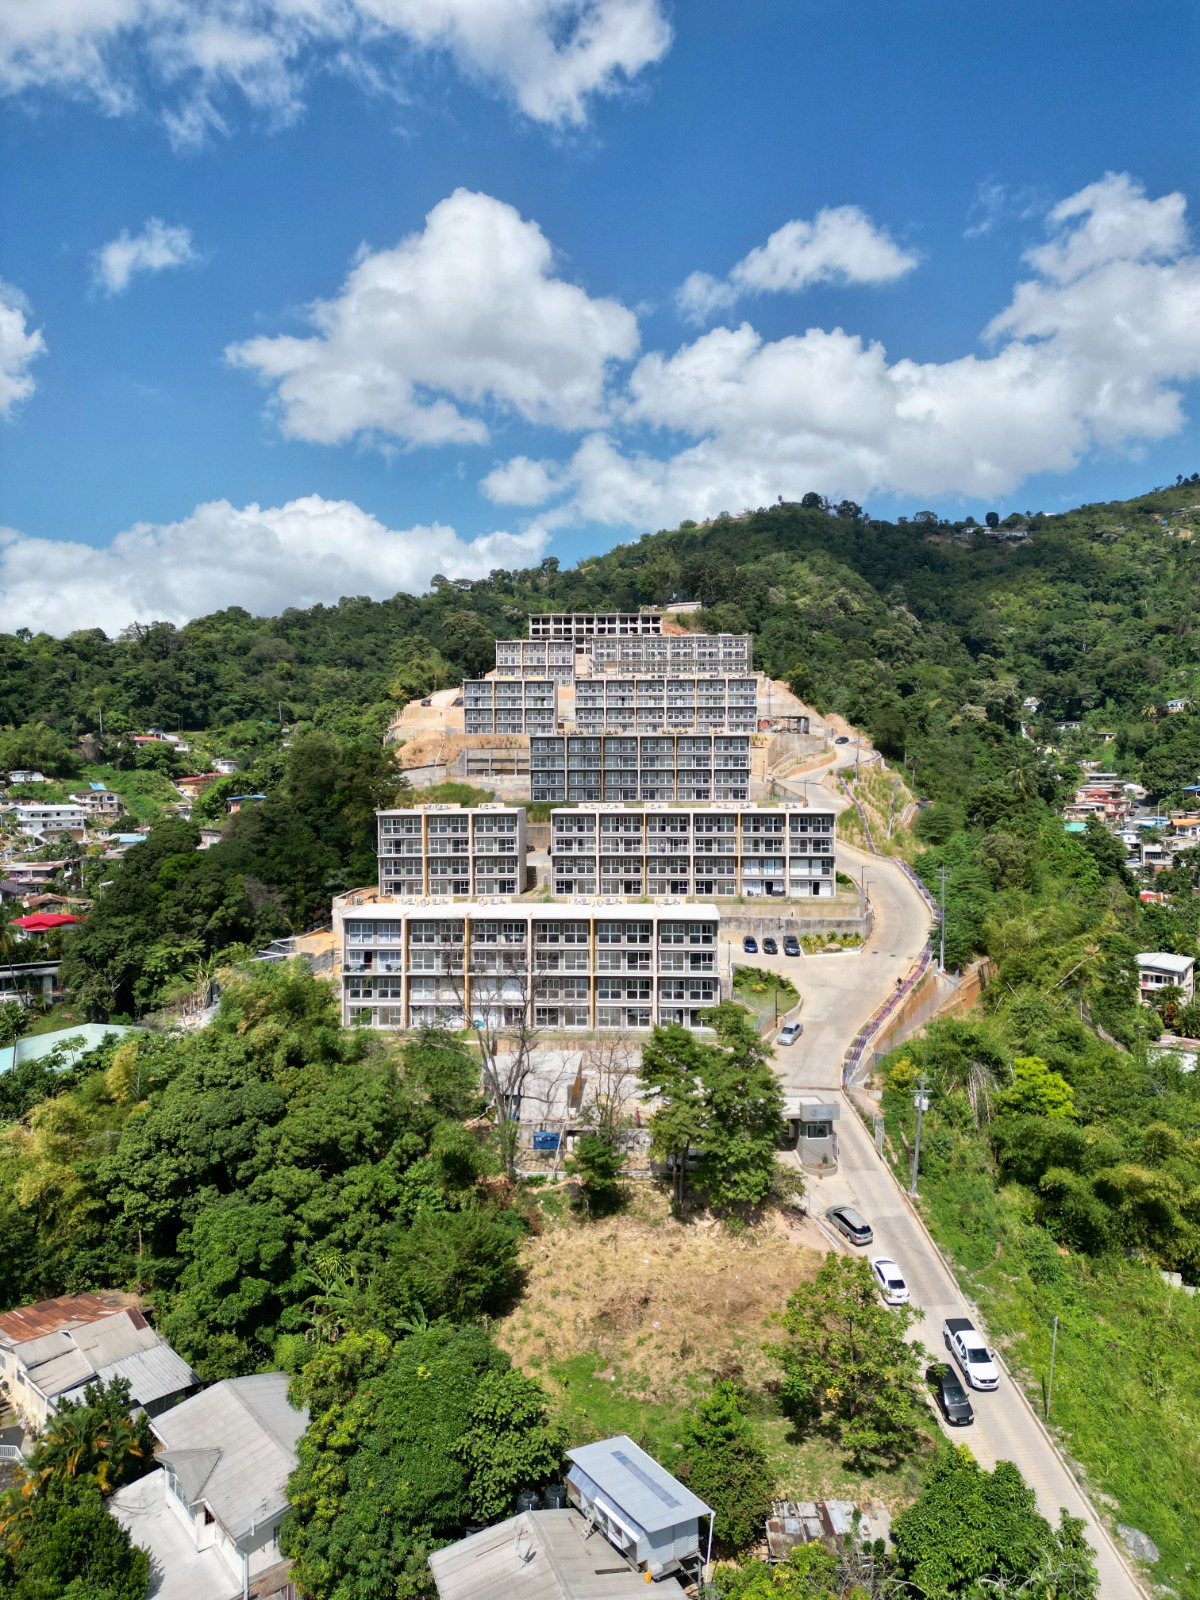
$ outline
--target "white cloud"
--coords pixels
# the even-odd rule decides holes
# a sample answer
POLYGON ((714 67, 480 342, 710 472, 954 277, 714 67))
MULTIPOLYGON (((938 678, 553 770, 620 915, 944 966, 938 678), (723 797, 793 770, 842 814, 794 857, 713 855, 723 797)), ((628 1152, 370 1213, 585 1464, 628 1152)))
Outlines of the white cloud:
POLYGON ((169 225, 154 217, 148 219, 141 233, 133 237, 124 228, 117 238, 108 242, 95 253, 94 266, 96 280, 112 295, 124 292, 134 274, 140 272, 157 272, 197 260, 190 232, 186 227, 169 225))
POLYGON ((460 189, 429 212, 424 230, 389 250, 362 253, 337 297, 312 307, 313 337, 260 337, 229 347, 227 358, 273 387, 282 429, 290 437, 331 444, 361 434, 393 437, 408 444, 481 443, 488 438, 487 421, 462 406, 490 406, 528 421, 573 431, 598 424, 606 414, 605 391, 609 362, 633 358, 639 342, 634 314, 613 300, 595 299, 554 274, 551 246, 535 223, 524 221, 514 208, 484 195, 460 189))
POLYGON ((8 419, 16 406, 34 391, 35 381, 28 371, 32 362, 46 351, 45 340, 40 330, 30 330, 27 323, 29 309, 27 301, 19 290, 0 279, 0 418, 8 419))
POLYGON ((331 602, 346 594, 386 598, 397 592, 420 592, 438 571, 450 578, 481 578, 497 567, 520 567, 539 560, 548 542, 545 532, 492 533, 467 542, 441 523, 393 531, 351 502, 308 496, 276 508, 235 507, 223 500, 199 506, 185 519, 171 524, 137 524, 101 548, 0 530, 0 629, 27 627, 59 635, 81 628, 100 627, 111 634, 134 620, 178 622, 236 604, 256 614, 277 614, 286 607, 331 602))
POLYGON ((552 461, 536 460, 520 455, 497 466, 481 480, 480 488, 493 503, 532 506, 542 505, 556 493, 561 474, 552 461))
POLYGON ((279 0, 67 0, 16 0, 0 9, 0 93, 50 89, 94 100, 107 114, 127 114, 139 105, 146 84, 163 94, 162 117, 175 143, 195 143, 212 130, 226 131, 225 105, 234 93, 277 122, 289 122, 302 111, 306 78, 321 66, 344 70, 367 82, 380 80, 379 58, 399 46, 448 55, 465 74, 496 88, 536 122, 572 126, 585 122, 590 98, 617 92, 665 54, 672 38, 659 0, 279 0))
POLYGON ((899 247, 885 229, 878 228, 858 206, 849 205, 820 210, 813 221, 791 220, 735 265, 724 281, 702 272, 692 273, 676 294, 678 308, 690 320, 703 323, 717 310, 727 309, 745 295, 772 292, 797 292, 816 282, 874 284, 893 281, 913 269, 919 258, 899 247))
MULTIPOLYGON (((1150 200, 1128 177, 1111 175, 1057 205, 1047 216, 1048 240, 1027 253, 1032 275, 1016 285, 1010 303, 985 329, 986 350, 939 363, 890 358, 883 347, 836 327, 765 342, 749 323, 714 329, 673 352, 644 355, 611 405, 611 424, 585 438, 559 473, 559 503, 539 518, 543 527, 583 518, 617 526, 655 526, 817 491, 863 501, 873 494, 1003 497, 1034 473, 1067 471, 1091 451, 1129 451, 1178 432, 1185 418, 1179 385, 1200 377, 1200 256, 1189 249, 1182 196, 1150 200), (651 448, 660 434, 673 440, 668 452, 651 448)), ((504 467, 492 470, 488 483, 507 483, 504 467)), ((515 483, 526 469, 512 463, 515 483)))

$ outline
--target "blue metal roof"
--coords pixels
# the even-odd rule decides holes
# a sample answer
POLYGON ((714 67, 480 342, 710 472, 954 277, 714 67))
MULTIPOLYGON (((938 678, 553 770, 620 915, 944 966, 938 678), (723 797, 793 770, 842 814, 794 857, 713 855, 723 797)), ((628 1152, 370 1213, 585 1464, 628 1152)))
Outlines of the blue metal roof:
POLYGON ((695 1495, 627 1436, 620 1435, 568 1451, 568 1459, 579 1467, 613 1503, 648 1534, 711 1515, 712 1509, 695 1495))

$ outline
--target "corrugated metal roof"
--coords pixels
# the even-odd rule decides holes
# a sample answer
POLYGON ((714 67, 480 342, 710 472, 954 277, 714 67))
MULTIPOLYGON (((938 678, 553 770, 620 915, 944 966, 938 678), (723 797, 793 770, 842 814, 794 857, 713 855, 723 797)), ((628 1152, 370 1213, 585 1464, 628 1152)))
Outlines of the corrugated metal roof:
POLYGON ((193 1386, 200 1381, 190 1367, 148 1324, 136 1307, 109 1308, 94 1321, 70 1324, 50 1333, 14 1344, 13 1353, 39 1392, 59 1402, 82 1399, 87 1384, 124 1376, 130 1380, 132 1399, 144 1406, 193 1386))
POLYGON ((253 1528, 272 1520, 287 1508, 286 1481, 296 1464, 296 1445, 308 1422, 308 1412, 293 1409, 287 1401, 287 1375, 272 1373, 221 1381, 152 1420, 152 1428, 164 1445, 159 1459, 169 1464, 175 1451, 190 1452, 217 1449, 220 1456, 204 1484, 202 1498, 234 1540, 244 1538, 253 1528))
MULTIPOLYGON (((134 1352, 99 1369, 94 1381, 106 1383, 115 1378, 124 1378, 129 1381, 132 1401, 146 1407, 161 1399, 195 1386, 200 1380, 186 1361, 165 1342, 159 1340, 154 1346, 134 1352)), ((86 1383, 62 1395, 63 1400, 82 1399, 86 1383)))
POLYGON ((651 1533, 711 1515, 711 1509, 627 1436, 620 1435, 566 1452, 569 1459, 580 1467, 618 1508, 624 1511, 644 1530, 651 1533))
POLYGON ((440 1600, 632 1600, 647 1593, 644 1576, 633 1569, 597 1531, 589 1535, 586 1520, 574 1509, 522 1513, 433 1554, 428 1558, 440 1600))
POLYGON ((0 1341, 9 1344, 17 1344, 63 1328, 95 1321, 125 1307, 136 1307, 136 1297, 115 1291, 107 1291, 101 1294, 91 1293, 45 1300, 23 1308, 19 1308, 0 1315, 0 1341))

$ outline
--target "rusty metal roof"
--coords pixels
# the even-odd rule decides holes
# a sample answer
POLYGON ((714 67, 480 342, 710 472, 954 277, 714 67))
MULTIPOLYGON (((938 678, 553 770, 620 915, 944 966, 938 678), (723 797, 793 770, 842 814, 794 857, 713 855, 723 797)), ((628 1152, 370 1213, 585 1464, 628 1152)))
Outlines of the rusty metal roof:
POLYGON ((137 1307, 137 1296, 117 1291, 106 1291, 102 1293, 88 1293, 51 1299, 0 1314, 0 1343, 19 1344, 69 1327, 87 1324, 109 1316, 122 1308, 130 1308, 136 1326, 146 1326, 137 1307))

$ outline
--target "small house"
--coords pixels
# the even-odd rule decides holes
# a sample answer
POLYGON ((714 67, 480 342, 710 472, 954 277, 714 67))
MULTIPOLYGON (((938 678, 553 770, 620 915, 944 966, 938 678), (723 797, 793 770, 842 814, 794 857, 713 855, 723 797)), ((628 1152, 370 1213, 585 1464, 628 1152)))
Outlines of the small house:
POLYGON ((19 769, 10 772, 8 780, 11 785, 28 784, 40 784, 48 781, 41 771, 30 769, 19 769))
POLYGON ((246 804, 260 803, 267 798, 262 794, 246 794, 244 795, 236 795, 227 797, 225 803, 226 810, 229 815, 234 815, 246 804))
POLYGON ((153 1415, 198 1387, 199 1379, 187 1363, 151 1328, 135 1305, 121 1303, 129 1297, 112 1294, 83 1294, 41 1302, 0 1315, 0 1369, 13 1407, 31 1429, 41 1428, 65 1403, 82 1400, 87 1384, 125 1378, 130 1382, 131 1404, 153 1415))
POLYGON ((677 1573, 695 1575, 711 1556, 713 1510, 624 1434, 566 1452, 571 1465, 567 1477, 568 1496, 578 1510, 601 1530, 612 1545, 651 1580, 677 1573), (702 1533, 701 1523, 707 1518, 708 1526, 702 1533))
POLYGON ((89 819, 100 818, 114 818, 120 814, 123 808, 120 796, 113 791, 108 790, 104 784, 90 784, 86 790, 70 792, 70 800, 78 806, 89 819))
POLYGON ((229 758, 215 758, 212 763, 213 771, 219 775, 227 776, 238 771, 239 767, 237 762, 229 758))
POLYGON ((1144 952, 1137 955, 1140 998, 1145 1005, 1151 1003, 1157 991, 1171 987, 1178 989, 1185 1004, 1191 1005, 1195 995, 1194 974, 1195 958, 1168 952, 1144 952))
POLYGON ((617 1556, 579 1511, 556 1509, 524 1512, 469 1536, 430 1555, 429 1564, 440 1600, 502 1600, 508 1596, 544 1600, 636 1600, 646 1594, 646 1578, 617 1556))
POLYGON ((286 1483, 297 1463, 297 1444, 308 1423, 308 1413, 289 1404, 287 1374, 266 1373, 218 1382, 150 1421, 159 1444, 158 1469, 115 1492, 108 1507, 138 1545, 147 1550, 157 1571, 156 1600, 234 1600, 251 1595, 257 1600, 291 1600, 290 1566, 279 1550, 280 1525, 289 1508, 286 1483))

